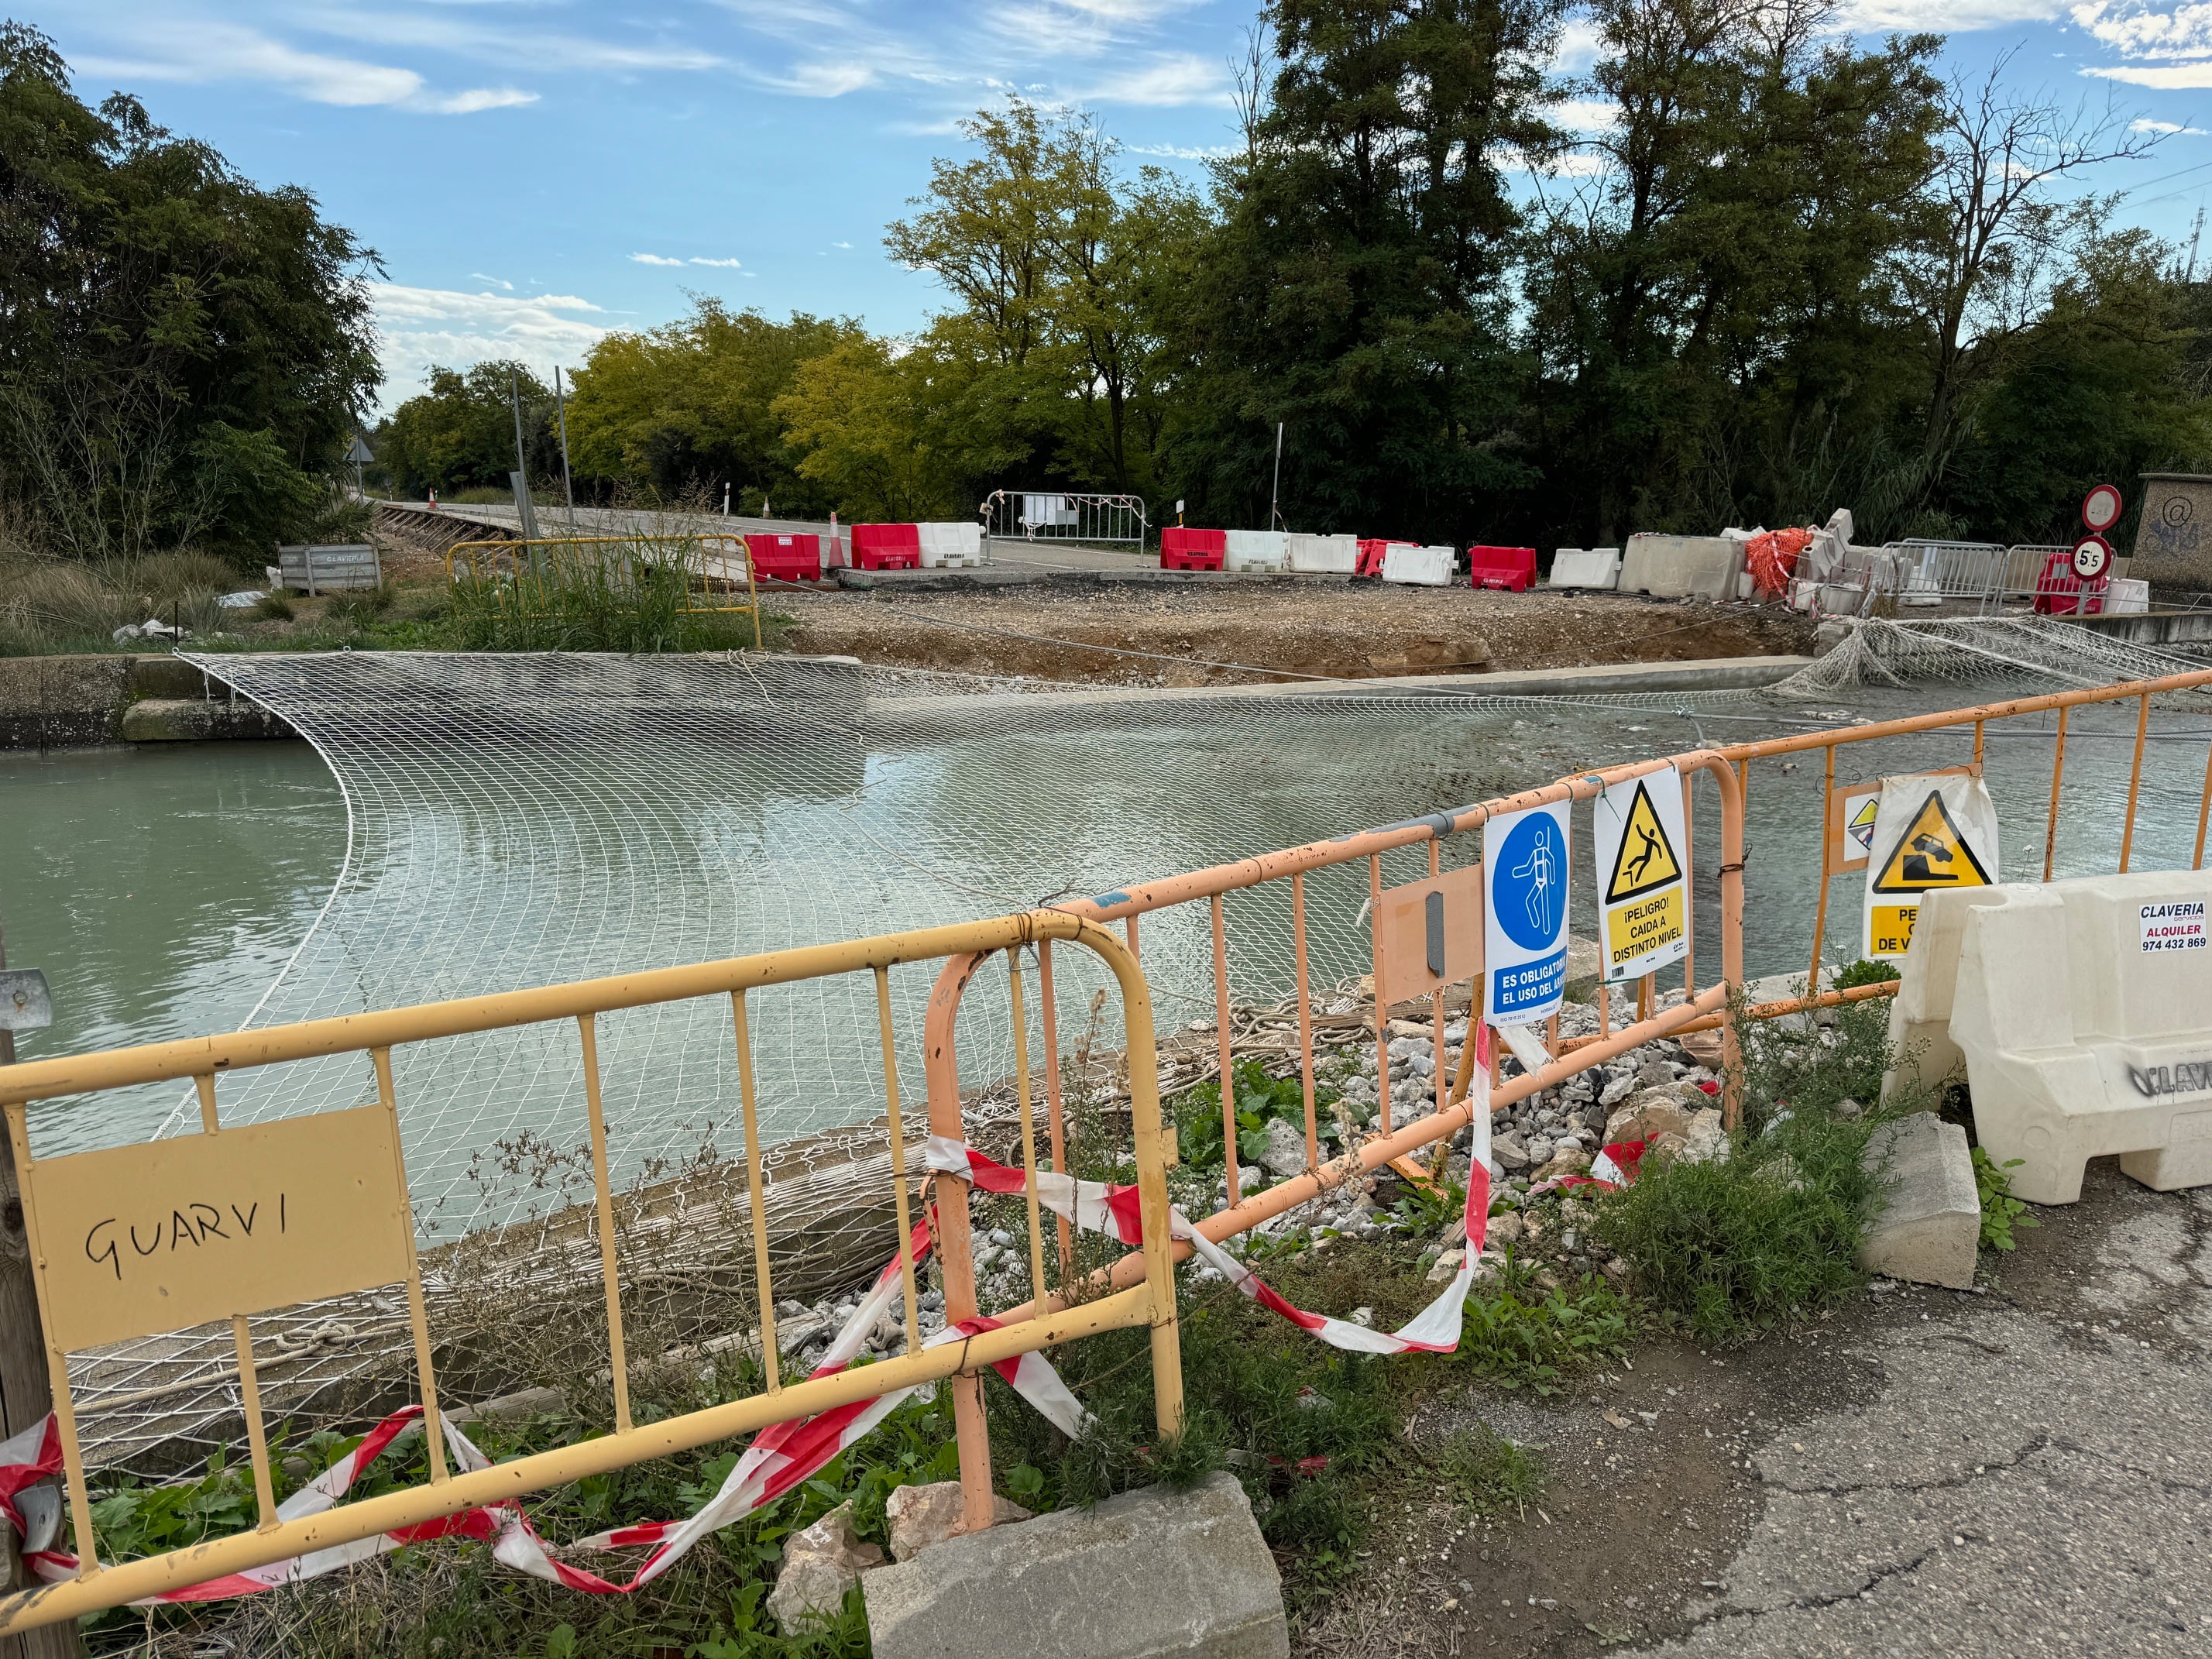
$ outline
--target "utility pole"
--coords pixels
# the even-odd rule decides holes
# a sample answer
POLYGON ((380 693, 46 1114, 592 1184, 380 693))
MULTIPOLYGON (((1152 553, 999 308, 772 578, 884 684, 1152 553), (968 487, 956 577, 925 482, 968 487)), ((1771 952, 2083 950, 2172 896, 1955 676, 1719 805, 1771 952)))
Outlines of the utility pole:
POLYGON ((2205 217, 2205 209, 2201 201, 2193 218, 2191 244, 2185 278, 2185 284, 2193 283, 2195 266, 2197 262, 2200 240, 2205 217))
POLYGON ((1279 520, 1278 506, 1279 493, 1279 476, 1284 440, 1285 424, 1278 421, 1278 440, 1275 453, 1273 484, 1271 488, 1270 531, 1276 528, 1279 520))
POLYGON ((556 398, 563 475, 564 494, 568 525, 572 533, 575 528, 574 512, 573 487, 565 424, 565 397, 562 388, 562 368, 556 364, 555 368, 556 398))
MULTIPOLYGON (((0 1439, 7 1438, 43 1422, 53 1407, 45 1339, 30 1260, 18 1178, 12 1150, 0 1158, 0 1439)), ((0 1640, 0 1659, 79 1659, 85 1650, 75 1623, 66 1621, 0 1640)), ((33 1586, 18 1559, 18 1537, 4 1521, 0 1521, 0 1566, 9 1594, 33 1586)), ((13 1030, 0 1025, 0 1066, 15 1063, 13 1030)), ((5 968, 4 935, 0 933, 0 970, 5 968)))
POLYGON ((510 369, 511 407, 513 410, 517 468, 511 477, 512 490, 521 535, 526 541, 537 541, 538 538, 533 507, 530 500, 519 396, 519 382, 515 371, 510 369))

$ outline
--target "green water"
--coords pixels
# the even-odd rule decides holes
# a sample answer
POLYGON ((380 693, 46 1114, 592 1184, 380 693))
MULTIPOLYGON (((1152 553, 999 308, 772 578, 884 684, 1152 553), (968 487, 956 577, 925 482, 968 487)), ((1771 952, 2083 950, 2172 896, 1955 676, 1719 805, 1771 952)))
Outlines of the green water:
POLYGON ((0 800, 9 857, 0 867, 0 915, 10 965, 42 968, 52 984, 54 1025, 17 1040, 21 1060, 235 1029, 245 1020, 305 934, 330 894, 344 858, 348 823, 341 793, 328 769, 305 742, 171 744, 0 755, 0 800))

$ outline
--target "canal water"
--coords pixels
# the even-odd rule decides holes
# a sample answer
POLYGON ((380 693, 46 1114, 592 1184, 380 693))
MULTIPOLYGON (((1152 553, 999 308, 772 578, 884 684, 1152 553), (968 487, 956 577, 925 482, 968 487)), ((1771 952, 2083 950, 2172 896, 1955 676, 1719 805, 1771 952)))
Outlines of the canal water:
MULTIPOLYGON (((522 726, 356 719, 303 742, 164 746, 0 757, 0 787, 15 856, 0 886, 9 962, 48 972, 58 1022, 19 1045, 24 1058, 699 960, 1003 912, 1468 803, 1598 764, 1972 702, 1958 685, 1863 694, 1812 708, 1759 696, 1452 704, 1409 698, 1197 702, 1134 715, 1108 700, 877 698, 866 717, 829 731, 770 700, 776 719, 687 684, 675 715, 565 740, 522 726)), ((507 1218, 545 1202, 519 1170, 583 1139, 582 1097, 572 1030, 403 1048, 398 1083, 419 1212, 433 1233, 507 1218)), ((599 1038, 617 1168, 636 1176, 729 1133, 737 1087, 726 1001, 610 1016, 599 1038)), ((863 1120, 882 1109, 872 984, 852 981, 759 994, 755 1024, 763 1110, 772 1139, 863 1120)), ((1820 756, 1754 764, 1749 787, 1746 957, 1753 975, 1804 971, 1810 953, 1822 811, 1820 756)), ((2116 867, 2136 715, 2118 704, 2073 716, 2053 867, 2062 876, 2116 867)), ((2138 805, 2135 868, 2185 867, 2192 852, 2212 713, 2157 713, 2138 805)), ((2052 722, 2034 717, 1990 728, 1986 772, 2003 828, 2002 875, 2040 876, 2049 814, 2052 722)), ((1211 936, 1203 904, 1145 920, 1139 944, 1164 1027, 1211 1016, 1211 936)), ((140 1139, 196 1121, 177 1088, 39 1108, 33 1133, 46 1153, 140 1139)), ((373 1098, 365 1066, 336 1060, 224 1079, 226 1119, 278 1115, 373 1098)), ((1232 977, 1242 1000, 1278 996, 1291 987, 1288 884, 1230 897, 1232 977)), ((1310 880, 1307 919, 1316 988, 1364 971, 1366 869, 1358 864, 1310 880)), ((1838 782, 1958 764, 1972 752, 1965 729, 1845 750, 1838 782)), ((963 1082, 1001 1075, 1011 1051, 1002 974, 977 981, 961 1027, 963 1082)), ((1718 816, 1710 784, 1695 796, 1700 977, 1717 973, 1718 816)), ((919 1023, 935 964, 894 975, 906 1094, 919 1097, 919 1023)), ((1827 956, 1856 957, 1860 878, 1832 885, 1827 956)), ((1068 1042, 1100 977, 1062 951, 1060 1029, 1068 1042)), ((1576 811, 1574 925, 1591 932, 1587 807, 1576 811)), ((1386 881, 1426 874, 1419 848, 1387 861, 1386 881)), ((1472 835, 1446 848, 1451 866, 1478 855, 1472 835)), ((483 708, 523 706, 495 686, 483 708)))

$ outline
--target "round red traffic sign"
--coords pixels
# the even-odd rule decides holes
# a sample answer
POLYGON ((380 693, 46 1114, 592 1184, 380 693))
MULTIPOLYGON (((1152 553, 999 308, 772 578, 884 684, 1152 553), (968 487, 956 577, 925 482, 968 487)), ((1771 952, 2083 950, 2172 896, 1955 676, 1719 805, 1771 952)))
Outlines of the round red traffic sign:
POLYGON ((2081 521, 2093 533, 2110 531, 2118 522, 2123 512, 2124 503, 2119 491, 2114 486, 2100 483, 2091 489, 2084 499, 2081 509, 2081 521))
POLYGON ((2111 568, 2113 555, 2111 545, 2102 536, 2093 533, 2081 538, 2072 550, 2071 562, 2076 578, 2085 582, 2096 580, 2105 576, 2111 568))

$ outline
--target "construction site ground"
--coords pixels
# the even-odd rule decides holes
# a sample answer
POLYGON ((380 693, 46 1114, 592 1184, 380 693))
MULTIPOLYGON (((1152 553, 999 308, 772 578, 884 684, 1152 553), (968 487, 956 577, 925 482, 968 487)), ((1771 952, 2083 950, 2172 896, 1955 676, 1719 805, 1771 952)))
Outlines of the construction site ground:
POLYGON ((1013 586, 815 591, 786 588, 763 594, 763 608, 791 619, 781 641, 790 649, 904 666, 1075 681, 1180 685, 1310 677, 1366 678, 1810 653, 1814 624, 1778 608, 1539 590, 1523 593, 1296 579, 1183 585, 1049 575, 1013 586))
POLYGON ((1726 1351, 1665 1338, 1639 1344, 1632 1370, 1610 1370, 1550 1401, 1480 1392, 1429 1405, 1411 1430, 1424 1443, 1475 1420, 1544 1450, 1550 1481, 1524 1516, 1485 1525, 1438 1497, 1389 1518, 1371 1540, 1373 1566, 1296 1641, 1304 1656, 1568 1656, 1623 1650, 1664 1656, 2112 1655, 2212 1653, 2212 1399, 2203 1369, 2212 1335, 2212 1192, 2157 1194, 2138 1186, 2108 1161, 2094 1164, 2079 1204, 2042 1210, 2012 1256, 1985 1255, 1974 1293, 1887 1284, 1827 1319, 1726 1351))

